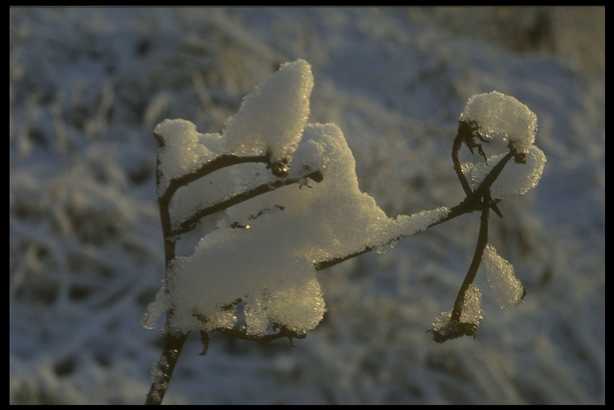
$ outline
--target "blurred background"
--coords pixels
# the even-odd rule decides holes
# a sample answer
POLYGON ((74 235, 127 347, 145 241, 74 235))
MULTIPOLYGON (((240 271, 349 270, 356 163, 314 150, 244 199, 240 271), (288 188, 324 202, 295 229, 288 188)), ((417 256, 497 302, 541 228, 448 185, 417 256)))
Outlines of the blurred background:
POLYGON ((214 335, 208 355, 201 357, 198 339, 189 339, 164 403, 601 403, 605 402, 604 221, 605 191, 605 8, 492 7, 414 8, 14 8, 10 9, 10 395, 11 403, 143 403, 161 347, 161 332, 141 327, 144 312, 162 278, 163 254, 155 190, 155 147, 151 129, 164 118, 183 118, 196 123, 200 132, 217 132, 240 105, 242 97, 284 62, 304 57, 312 66, 315 82, 311 103, 311 122, 336 122, 343 130, 356 158, 361 188, 371 194, 391 216, 458 203, 463 197, 449 158, 459 114, 470 95, 495 90, 518 97, 539 116, 537 143, 549 158, 540 186, 526 196, 500 204, 505 219, 491 218, 492 244, 513 264, 527 291, 525 302, 513 309, 500 310, 479 274, 485 317, 477 336, 436 344, 426 331, 437 313, 450 309, 474 250, 479 215, 468 215, 405 240, 384 255, 368 254, 319 273, 329 311, 320 326, 293 347, 282 339, 267 347, 214 335))

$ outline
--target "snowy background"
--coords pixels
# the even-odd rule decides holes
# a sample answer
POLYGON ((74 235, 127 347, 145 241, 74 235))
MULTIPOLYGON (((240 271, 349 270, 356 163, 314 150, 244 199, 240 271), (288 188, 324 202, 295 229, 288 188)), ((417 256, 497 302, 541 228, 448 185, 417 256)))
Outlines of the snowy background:
POLYGON ((201 358, 198 339, 189 339, 164 403, 602 403, 605 399, 604 207, 605 203, 605 17, 603 8, 198 8, 88 8, 11 8, 10 15, 10 391, 12 403, 142 403, 149 387, 151 367, 160 355, 161 334, 141 327, 142 314, 161 282, 163 255, 154 181, 155 144, 150 132, 163 118, 184 118, 195 123, 201 132, 217 132, 240 105, 240 99, 284 62, 304 57, 312 66, 315 84, 311 100, 311 122, 335 122, 341 127, 355 156, 361 186, 392 216, 457 203, 463 196, 449 157, 458 117, 470 95, 495 89, 518 98, 538 115, 539 129, 536 141, 549 160, 539 187, 528 195, 500 204, 505 219, 491 218, 492 244, 513 264, 528 293, 523 305, 503 312, 485 293, 485 316, 476 339, 464 338, 437 345, 426 332, 436 314, 450 308, 470 261, 477 234, 478 215, 467 215, 405 240, 387 253, 364 255, 319 273, 329 311, 321 325, 293 347, 282 339, 267 347, 214 335, 208 355, 201 358))

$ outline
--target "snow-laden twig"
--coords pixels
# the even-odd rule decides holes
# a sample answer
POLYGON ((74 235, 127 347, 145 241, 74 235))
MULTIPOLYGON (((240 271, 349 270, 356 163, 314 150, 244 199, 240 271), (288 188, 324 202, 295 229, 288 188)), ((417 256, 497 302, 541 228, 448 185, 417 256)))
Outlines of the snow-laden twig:
POLYGON ((313 78, 308 64, 301 60, 286 65, 270 80, 245 99, 238 113, 227 122, 224 134, 199 134, 193 124, 184 120, 164 120, 154 133, 159 145, 157 176, 160 215, 164 239, 166 268, 164 285, 151 307, 148 323, 152 323, 163 311, 167 311, 165 344, 146 403, 161 404, 190 331, 199 330, 205 354, 209 343, 209 333, 217 331, 237 338, 265 343, 283 337, 303 337, 322 320, 325 305, 314 273, 473 211, 481 211, 479 236, 471 264, 458 293, 451 313, 444 312, 434 323, 433 338, 438 342, 465 335, 474 335, 481 319, 480 290, 473 283, 488 242, 489 209, 502 216, 497 204, 501 200, 491 198, 491 188, 511 158, 522 167, 511 190, 497 190, 504 195, 523 194, 536 185, 542 174, 545 157, 539 149, 533 146, 535 127, 531 111, 516 100, 495 92, 470 100, 461 117, 452 149, 453 166, 466 197, 452 208, 443 207, 390 219, 369 196, 359 190, 353 156, 340 129, 335 124, 306 124, 313 78), (220 178, 224 183, 239 185, 243 191, 185 215, 171 212, 170 204, 178 190, 216 171, 243 163, 265 163, 277 179, 243 190, 254 181, 239 172, 220 178), (237 221, 201 239, 190 257, 176 257, 175 246, 180 236, 196 229, 203 218, 223 211, 237 221), (463 143, 470 149, 477 148, 486 164, 461 164, 457 156, 463 143), (507 152, 488 158, 479 142, 490 143, 498 139, 507 142, 507 152), (320 183, 311 195, 293 189, 273 192, 297 183, 302 187, 308 178, 320 183), (284 213, 270 214, 249 225, 281 198, 293 206, 277 205, 284 213), (245 326, 236 327, 235 310, 243 308, 245 326), (235 260, 233 246, 242 247, 247 253, 244 259, 235 260), (497 118, 501 107, 510 109, 513 114, 508 120, 497 118), (269 120, 266 106, 269 101, 280 118, 269 120), (302 236, 287 232, 288 228, 300 231, 306 231, 302 236), (268 193, 272 195, 265 200, 254 199, 268 193), (183 219, 174 228, 172 218, 183 219), (499 111, 492 111, 491 100, 499 111), (493 132, 498 127, 503 127, 501 133, 493 132))
MULTIPOLYGON (((190 217, 174 232, 172 228, 169 206, 175 192, 180 188, 219 169, 242 163, 253 162, 268 162, 268 157, 242 157, 231 155, 224 155, 209 162, 194 172, 171 180, 167 189, 159 199, 159 205, 165 248, 165 264, 167 268, 165 275, 165 282, 168 282, 168 268, 175 257, 176 236, 194 228, 199 220, 205 216, 220 211, 281 187, 300 182, 307 177, 320 182, 323 176, 320 171, 314 171, 300 178, 291 178, 274 181, 237 195, 212 206, 196 212, 190 217)), ((165 335, 165 344, 160 359, 154 372, 154 379, 150 388, 145 404, 161 404, 169 384, 178 359, 189 334, 173 331, 169 325, 167 317, 167 323, 165 335)), ((301 335, 286 332, 282 329, 278 337, 301 337, 301 335)), ((157 182, 159 183, 161 174, 158 160, 157 182)), ((272 340, 277 337, 265 337, 258 340, 272 340)), ((254 340, 258 337, 244 335, 249 340, 254 340)), ((162 146, 164 142, 160 137, 155 137, 162 146)), ((169 319, 173 314, 172 307, 168 313, 169 319)), ((234 332, 236 337, 238 332, 234 332)))
MULTIPOLYGON (((178 359, 189 334, 174 332, 167 326, 165 346, 161 355, 159 366, 159 370, 148 394, 146 404, 161 404, 163 398, 171 378, 178 359)), ((473 194, 452 208, 449 214, 443 217, 438 221, 432 223, 427 228, 435 226, 465 214, 480 210, 480 198, 497 177, 512 155, 507 155, 490 172, 473 194)), ((278 338, 287 337, 301 338, 301 335, 282 330, 279 334, 259 336, 248 335, 242 332, 230 329, 218 329, 220 332, 247 340, 263 342, 269 342, 278 338)), ((361 250, 342 257, 327 260, 314 263, 315 269, 319 271, 326 269, 347 260, 369 252, 375 249, 374 247, 366 247, 361 250)), ((225 201, 205 209, 225 209, 230 206, 246 201, 257 195, 270 192, 261 188, 261 192, 239 197, 231 204, 225 201)), ((204 214, 204 209, 195 213, 188 221, 198 220, 197 215, 204 214)), ((165 242, 173 245, 171 253, 174 256, 174 240, 167 240, 165 236, 165 242)), ((315 171, 306 176, 321 177, 320 171, 315 171)), ((274 185, 285 186, 284 180, 279 180, 274 185)), ((459 292, 458 300, 462 300, 465 292, 459 292)), ((179 233, 169 230, 169 235, 173 237, 179 233)), ((168 206, 160 211, 168 214, 168 206)), ((297 183, 298 179, 292 178, 290 183, 297 183)), ((403 236, 391 239, 391 241, 400 240, 403 236)), ((193 222, 190 229, 194 228, 195 222, 193 222)), ((170 216, 167 217, 170 222, 170 216)), ((172 195, 168 200, 172 199, 172 195)))

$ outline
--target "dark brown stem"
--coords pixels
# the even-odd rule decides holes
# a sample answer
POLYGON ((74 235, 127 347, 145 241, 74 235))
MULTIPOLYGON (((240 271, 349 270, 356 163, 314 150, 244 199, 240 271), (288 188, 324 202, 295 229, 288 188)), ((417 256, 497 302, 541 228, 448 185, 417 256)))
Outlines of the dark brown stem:
POLYGON ((513 154, 509 151, 497 164, 489 173, 483 180, 478 188, 474 193, 477 198, 481 197, 485 195, 501 172, 508 161, 512 158, 513 154))
POLYGON ((314 265, 316 271, 320 271, 328 268, 343 262, 347 260, 361 255, 369 252, 376 248, 368 246, 363 249, 347 255, 340 257, 333 258, 325 261, 317 262, 314 265))
MULTIPOLYGON (((163 238, 165 255, 165 267, 167 271, 170 265, 170 264, 175 257, 175 241, 172 235, 172 226, 169 212, 168 207, 169 204, 160 197, 158 201, 159 203, 160 217, 163 234, 163 238)), ((166 273, 165 276, 166 279, 166 273)))
POLYGON ((490 203, 487 198, 489 198, 489 194, 487 194, 483 205, 481 214, 479 235, 473 257, 468 271, 459 290, 454 306, 450 320, 458 322, 460 319, 464 303, 466 291, 473 282, 474 280, 481 262, 484 250, 488 242, 488 222, 490 206, 490 203))
POLYGON ((466 137, 462 134, 465 132, 463 122, 459 122, 459 127, 455 139, 453 143, 452 152, 452 158, 454 169, 460 182, 463 189, 467 197, 471 195, 472 193, 470 186, 463 173, 462 170, 458 155, 463 142, 466 137))
POLYGON ((230 207, 248 200, 256 196, 273 191, 282 187, 298 183, 308 178, 318 181, 323 179, 320 171, 315 171, 302 177, 281 179, 264 184, 245 192, 233 196, 221 202, 207 208, 202 209, 193 214, 192 216, 180 224, 178 228, 171 233, 175 236, 191 231, 198 223, 201 219, 207 216, 224 210, 230 207))
POLYGON ((173 372, 184 345, 188 337, 188 333, 174 333, 167 330, 165 337, 165 344, 158 364, 153 377, 153 381, 147 396, 145 405, 160 405, 165 395, 172 377, 173 372))
POLYGON ((249 335, 243 332, 232 329, 217 329, 218 332, 234 337, 245 340, 257 342, 262 344, 266 344, 280 338, 286 338, 290 339, 296 338, 301 339, 306 337, 306 334, 298 333, 292 331, 286 328, 282 327, 277 333, 259 336, 257 335, 249 335))
MULTIPOLYGON (((165 344, 153 378, 153 382, 147 395, 145 404, 150 405, 157 404, 161 404, 171 379, 177 361, 188 335, 171 332, 168 328, 169 320, 167 316, 167 327, 165 335, 165 344)), ((164 275, 165 283, 165 290, 168 294, 168 271, 171 263, 175 256, 175 242, 170 234, 172 228, 169 211, 169 206, 170 198, 159 197, 158 203, 163 236, 165 259, 165 271, 164 275)), ((160 159, 158 154, 157 160, 156 181, 158 187, 161 176, 160 159)), ((163 148, 164 144, 163 139, 154 134, 159 146, 163 148)), ((172 307, 167 314, 169 316, 173 314, 172 307)))

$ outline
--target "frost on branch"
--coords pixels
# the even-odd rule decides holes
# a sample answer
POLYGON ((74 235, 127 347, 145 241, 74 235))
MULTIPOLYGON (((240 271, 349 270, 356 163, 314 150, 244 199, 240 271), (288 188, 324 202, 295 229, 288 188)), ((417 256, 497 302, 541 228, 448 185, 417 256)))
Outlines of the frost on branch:
POLYGON ((267 81, 258 87, 244 99, 237 114, 230 118, 227 122, 224 133, 227 150, 240 154, 262 154, 270 150, 272 162, 277 162, 291 156, 299 143, 303 130, 309 116, 309 100, 313 85, 313 77, 309 64, 302 59, 291 63, 286 63, 267 81))
POLYGON ((468 124, 484 139, 489 141, 498 140, 508 143, 516 153, 526 154, 534 142, 537 129, 537 117, 528 107, 515 98, 496 91, 475 95, 469 99, 459 120, 468 124))
POLYGON ((512 264, 499 255, 495 247, 489 244, 485 250, 483 260, 487 281, 491 289, 494 291, 496 299, 501 308, 512 306, 518 304, 522 300, 524 293, 524 289, 522 284, 516 276, 512 264))
MULTIPOLYGON (((163 181, 191 172, 221 154, 249 155, 270 153, 273 161, 284 158, 291 166, 287 178, 299 179, 317 170, 323 177, 281 187, 219 212, 216 229, 201 238, 190 256, 177 256, 170 265, 167 283, 169 299, 159 296, 149 309, 148 326, 168 305, 174 309, 168 324, 177 331, 228 329, 238 326, 239 318, 244 319, 245 333, 249 335, 264 335, 279 325, 294 333, 304 333, 316 327, 324 315, 325 305, 314 265, 320 262, 344 257, 362 249, 382 247, 399 238, 418 232, 450 212, 444 207, 394 219, 388 217, 371 196, 359 190, 355 160, 342 132, 335 124, 306 124, 309 111, 309 98, 313 83, 310 67, 304 60, 284 65, 266 82, 245 98, 239 112, 229 120, 222 135, 198 133, 193 124, 183 120, 165 120, 155 131, 169 143, 160 149, 160 170, 167 175, 163 181)), ((170 204, 171 223, 174 228, 199 208, 216 204, 234 194, 275 182, 276 178, 260 164, 245 164, 215 172, 180 189, 170 204)))

